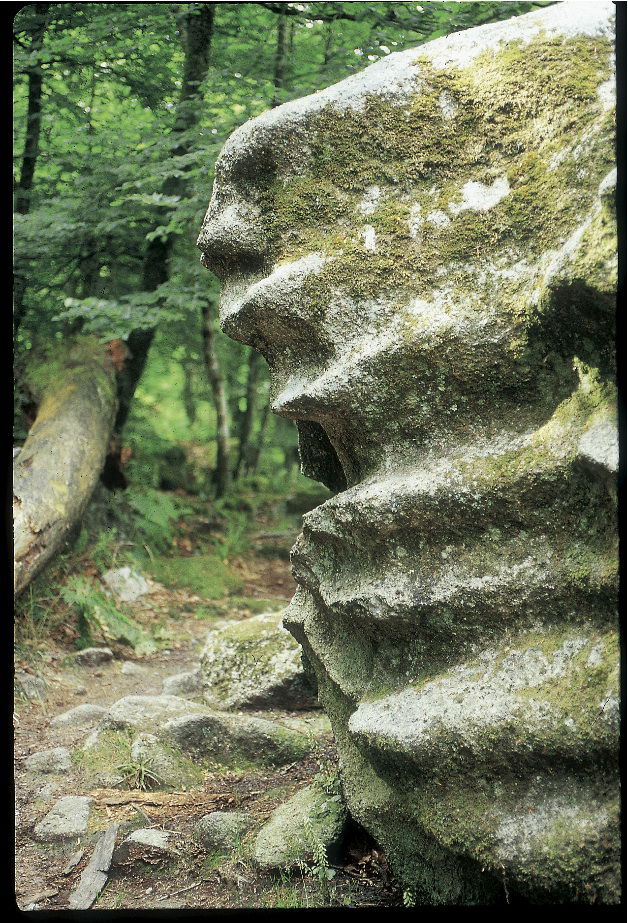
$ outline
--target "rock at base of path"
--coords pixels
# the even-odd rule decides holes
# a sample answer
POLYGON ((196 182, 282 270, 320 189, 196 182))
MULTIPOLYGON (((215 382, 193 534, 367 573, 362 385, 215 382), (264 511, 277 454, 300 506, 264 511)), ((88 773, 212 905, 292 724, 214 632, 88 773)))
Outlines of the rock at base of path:
POLYGON ((121 668, 121 674, 133 676, 136 675, 141 675, 146 673, 146 668, 143 666, 132 661, 123 661, 121 668))
POLYGON ((19 672, 15 674, 15 682, 18 692, 30 700, 43 700, 47 692, 47 683, 41 678, 27 673, 19 672))
POLYGON ((139 573, 131 571, 130 567, 124 567, 114 570, 107 571, 102 578, 110 592, 119 600, 123 602, 132 602, 149 592, 150 588, 148 583, 139 573))
POLYGON ((207 708, 173 695, 142 696, 131 695, 118 700, 109 708, 107 723, 116 728, 132 727, 142 730, 153 731, 172 719, 185 716, 207 713, 207 708))
POLYGON ((27 770, 44 773, 57 773, 69 771, 72 767, 72 763, 70 751, 64 747, 58 747, 42 751, 36 752, 29 756, 24 762, 24 766, 27 770))
POLYGON ((283 765, 301 759, 311 748, 310 742, 304 735, 261 718, 247 717, 214 712, 176 718, 163 726, 159 734, 166 742, 185 751, 191 751, 197 758, 226 763, 243 762, 257 764, 283 765))
POLYGON ((184 790, 197 783, 202 776, 202 770, 195 763, 179 752, 171 749, 160 742, 154 734, 142 733, 136 737, 131 746, 131 761, 137 765, 141 765, 152 774, 149 778, 151 790, 167 787, 184 790))
POLYGON ((84 703, 58 715, 50 720, 50 727, 59 729, 64 728, 86 728, 92 726, 100 721, 103 717, 107 715, 107 711, 104 707, 93 704, 84 703))
POLYGON ((113 651, 108 647, 90 647, 79 651, 74 654, 74 659, 77 664, 88 667, 102 664, 113 660, 113 651))
POLYGON ((202 689, 202 680, 200 670, 197 670, 184 672, 170 676, 164 679, 162 691, 164 695, 185 696, 185 695, 199 693, 202 689))
POLYGON ((326 851, 327 861, 335 861, 339 856, 347 819, 347 812, 338 795, 330 796, 315 783, 303 789, 274 811, 270 819, 257 835, 254 848, 254 860, 259 868, 266 869, 291 867, 300 861, 309 862, 315 858, 315 854, 322 845, 326 851))
POLYGON ((76 838, 87 834, 89 816, 92 799, 86 796, 65 796, 58 801, 39 823, 34 826, 34 837, 41 842, 48 842, 76 838))
POLYGON ((113 860, 116 865, 144 859, 152 860, 159 859, 171 859, 177 857, 179 854, 172 844, 172 838, 170 834, 162 830, 151 828, 141 828, 130 834, 114 852, 113 860))
POLYGON ((318 707, 315 690, 304 669, 301 647, 282 625, 282 613, 268 612, 242 620, 228 621, 210 631, 202 657, 201 670, 206 700, 212 707, 241 708, 273 708, 294 709, 318 707))
POLYGON ((194 827, 196 839, 208 849, 233 849, 238 845, 242 836, 250 826, 252 821, 248 814, 224 811, 218 811, 204 815, 194 827))

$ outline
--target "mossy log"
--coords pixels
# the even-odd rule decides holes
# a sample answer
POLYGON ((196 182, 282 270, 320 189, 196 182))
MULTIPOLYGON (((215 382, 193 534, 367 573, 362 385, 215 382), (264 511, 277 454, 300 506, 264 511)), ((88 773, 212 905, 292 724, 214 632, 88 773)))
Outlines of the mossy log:
POLYGON ((59 551, 72 527, 78 522, 93 491, 103 466, 117 406, 114 366, 107 349, 93 340, 83 339, 63 348, 62 357, 31 362, 25 378, 38 403, 38 412, 24 445, 14 462, 14 590, 18 595, 59 551))

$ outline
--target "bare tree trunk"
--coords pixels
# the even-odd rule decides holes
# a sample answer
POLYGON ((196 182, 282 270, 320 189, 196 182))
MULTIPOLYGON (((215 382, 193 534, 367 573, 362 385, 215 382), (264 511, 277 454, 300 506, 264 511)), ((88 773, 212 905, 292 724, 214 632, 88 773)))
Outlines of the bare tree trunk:
POLYGON ((282 103, 281 95, 284 85, 286 50, 286 16, 283 12, 278 14, 277 31, 277 39, 274 66, 273 84, 275 89, 271 106, 273 108, 282 103))
POLYGON ((223 496, 231 483, 230 456, 230 439, 229 418, 224 380, 214 348, 214 322, 211 303, 207 301, 202 312, 202 332, 204 348, 204 358, 216 413, 217 427, 216 437, 217 453, 217 459, 214 477, 216 488, 216 497, 223 496))
MULTIPOLYGON (((15 212, 24 215, 30 210, 32 188, 35 169, 39 151, 39 143, 41 123, 41 104, 43 79, 40 61, 36 60, 25 69, 28 75, 28 100, 25 139, 20 172, 20 178, 15 191, 15 212)), ((26 289, 26 280, 25 267, 16 265, 14 283, 14 306, 13 323, 14 335, 18 330, 24 315, 24 297, 26 289)), ((31 30, 30 53, 35 54, 41 50, 47 24, 49 3, 40 3, 35 6, 35 17, 31 30)))
MULTIPOLYGON (((189 3, 185 12, 178 17, 185 53, 181 92, 175 115, 173 130, 173 155, 178 156, 188 152, 190 143, 179 140, 182 133, 191 130, 199 119, 200 88, 207 74, 215 16, 216 3, 189 3)), ((121 434, 127 420, 134 395, 147 361, 149 351, 156 332, 154 328, 133 330, 127 340, 131 356, 120 379, 119 408, 115 424, 118 445, 121 446, 121 434)), ((169 234, 149 241, 144 257, 142 273, 142 291, 154 291, 169 278, 169 263, 174 243, 174 236, 169 234)), ((168 195, 183 195, 185 191, 185 177, 172 177, 164 183, 163 192, 168 195)))
POLYGON ((26 377, 39 402, 37 415, 26 440, 14 463, 14 581, 16 594, 21 592, 61 549, 64 541, 81 516, 97 482, 105 459, 116 408, 116 393, 114 365, 104 347, 92 339, 74 342, 67 351, 63 362, 47 362, 26 377), (37 378, 49 367, 47 380, 37 386, 37 378))
POLYGON ((236 479, 242 471, 247 472, 249 459, 251 450, 250 441, 255 413, 257 389, 261 360, 261 355, 252 349, 249 358, 246 392, 246 408, 241 419, 239 435, 239 448, 238 457, 234 473, 236 479))
POLYGON ((265 433, 270 407, 270 402, 268 398, 263 409, 260 421, 260 427, 256 443, 251 452, 247 468, 247 472, 252 474, 256 472, 262 450, 265 433))

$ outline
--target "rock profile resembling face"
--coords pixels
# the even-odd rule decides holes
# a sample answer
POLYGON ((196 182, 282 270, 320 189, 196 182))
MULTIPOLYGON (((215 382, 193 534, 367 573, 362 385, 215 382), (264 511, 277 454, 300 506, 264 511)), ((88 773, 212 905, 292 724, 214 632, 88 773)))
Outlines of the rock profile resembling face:
POLYGON ((317 673, 320 696, 335 731, 348 807, 384 848, 396 872, 424 904, 501 901, 514 892, 531 901, 616 901, 619 895, 617 744, 616 478, 617 457, 614 359, 615 290, 613 4, 570 3, 467 31, 391 56, 323 92, 281 106, 243 125, 230 137, 217 163, 213 195, 199 238, 203 261, 222 281, 221 323, 225 333, 262 351, 270 366, 274 411, 297 421, 303 472, 340 492, 307 516, 292 556, 298 591, 284 619, 317 673))

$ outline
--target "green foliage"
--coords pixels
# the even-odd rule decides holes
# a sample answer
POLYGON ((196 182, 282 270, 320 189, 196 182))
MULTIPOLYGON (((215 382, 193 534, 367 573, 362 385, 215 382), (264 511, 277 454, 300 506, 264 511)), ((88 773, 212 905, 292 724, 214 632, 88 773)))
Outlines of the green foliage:
POLYGON ((186 588, 205 599, 216 600, 230 594, 237 594, 241 589, 243 580, 234 574, 218 555, 206 553, 187 557, 176 557, 156 556, 146 565, 156 579, 167 586, 177 588, 186 588))
POLYGON ((192 512, 190 508, 176 498, 161 491, 146 489, 129 488, 125 493, 125 500, 134 512, 133 524, 135 529, 140 535, 146 545, 157 550, 164 550, 171 545, 174 534, 174 522, 183 516, 192 512))
POLYGON ((133 758, 129 754, 129 759, 117 766, 116 770, 122 777, 123 781, 129 788, 143 791, 147 791, 161 786, 163 782, 161 777, 152 766, 149 760, 144 757, 133 758))
POLYGON ((402 898, 403 906, 407 908, 416 907, 416 896, 414 890, 410 888, 406 888, 403 892, 402 898))
POLYGON ((93 631, 108 640, 117 640, 132 646, 140 655, 155 651, 156 645, 148 634, 136 621, 119 611, 114 603, 100 592, 88 578, 75 575, 69 578, 65 586, 60 589, 60 595, 65 602, 72 607, 76 615, 81 647, 87 647, 93 642, 93 631))

